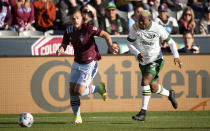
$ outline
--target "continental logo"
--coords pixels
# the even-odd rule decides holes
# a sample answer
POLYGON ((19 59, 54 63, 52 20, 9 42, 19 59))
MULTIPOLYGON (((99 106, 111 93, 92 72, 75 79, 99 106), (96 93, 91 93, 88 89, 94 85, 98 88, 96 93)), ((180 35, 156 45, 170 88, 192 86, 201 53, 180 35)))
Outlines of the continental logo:
MULTIPOLYGON (((31 84, 31 93, 34 100, 37 105, 41 108, 47 111, 52 112, 61 112, 66 110, 71 107, 69 106, 71 105, 67 105, 63 107, 57 106, 50 104, 44 95, 45 95, 45 92, 43 92, 43 85, 42 87, 43 80, 46 74, 49 70, 54 68, 57 66, 65 66, 71 68, 71 64, 67 61, 49 61, 39 66, 39 67, 35 72, 32 77, 31 84)), ((66 82, 68 80, 69 74, 68 72, 60 71, 59 72, 55 72, 49 79, 49 87, 48 87, 50 95, 57 101, 65 101, 69 100, 68 88, 66 88, 64 97, 62 99, 58 94, 59 89, 58 86, 58 79, 60 75, 62 75, 66 78, 66 82)), ((68 87, 68 83, 66 83, 66 87, 68 87)))
MULTIPOLYGON (((53 60, 55 61, 48 61, 39 66, 35 71, 32 77, 31 82, 31 92, 33 99, 38 106, 44 110, 50 112, 60 112, 68 110, 70 108, 68 82, 69 75, 70 69, 72 65, 69 61, 65 60, 66 61, 53 60), (51 70, 52 71, 55 67, 64 67, 69 68, 69 72, 62 70, 53 72, 51 76, 48 76, 49 81, 48 82, 49 87, 43 87, 44 78, 47 73, 51 70), (56 103, 67 101, 65 106, 54 105, 50 102, 46 96, 46 92, 43 91, 43 88, 48 88, 49 93, 56 103), (65 78, 65 81, 60 81, 65 83, 65 87, 64 95, 60 96, 59 93, 59 77, 62 76, 65 78)), ((114 100, 121 99, 121 100, 128 99, 135 99, 141 98, 141 90, 140 86, 142 75, 141 77, 141 73, 138 68, 135 71, 131 70, 132 64, 137 64, 128 59, 126 59, 118 63, 107 65, 103 67, 103 72, 99 71, 93 81, 93 83, 99 83, 102 79, 106 83, 108 94, 110 100, 114 100), (136 82, 137 87, 135 92, 138 92, 137 95, 133 95, 131 89, 132 82, 136 82), (115 85, 120 82, 123 87, 116 87, 115 85), (118 93, 116 88, 121 88, 122 93, 118 93), (134 81, 132 76, 136 76, 137 80, 134 81), (117 70, 120 66, 121 70, 117 70), (118 78, 118 81, 115 80, 118 78)), ((162 76, 161 75, 162 83, 165 88, 170 89, 175 86, 183 86, 187 89, 177 91, 177 98, 181 97, 184 98, 210 98, 210 79, 208 70, 197 70, 199 71, 191 70, 185 70, 181 72, 176 70, 170 70, 162 76), (197 86, 201 86, 201 92, 198 96, 197 86), (172 81, 172 77, 175 77, 176 81, 172 81), (202 84, 197 84, 198 81, 202 84)), ((162 97, 158 95, 154 94, 151 96, 155 99, 161 99, 162 97)), ((92 99, 102 99, 96 93, 92 99)), ((87 95, 86 97, 82 97, 82 99, 90 99, 87 95)))

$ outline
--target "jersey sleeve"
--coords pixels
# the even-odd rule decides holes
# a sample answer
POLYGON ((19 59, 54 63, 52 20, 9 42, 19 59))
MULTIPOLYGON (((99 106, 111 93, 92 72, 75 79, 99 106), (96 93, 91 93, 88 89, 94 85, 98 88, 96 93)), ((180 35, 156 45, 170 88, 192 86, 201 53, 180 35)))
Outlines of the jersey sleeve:
POLYGON ((133 54, 137 57, 140 52, 135 46, 135 42, 137 38, 137 31, 136 33, 137 29, 138 29, 136 24, 134 24, 131 28, 127 38, 127 45, 131 53, 133 54))
POLYGON ((68 35, 66 31, 65 30, 63 37, 62 44, 68 45, 70 42, 69 38, 68 40, 68 35))
POLYGON ((179 58, 179 53, 178 53, 175 41, 173 40, 169 34, 163 27, 164 26, 158 25, 160 26, 159 29, 160 27, 159 33, 160 31, 160 38, 161 36, 162 40, 165 40, 168 44, 169 45, 171 50, 174 57, 175 58, 179 58))
POLYGON ((92 25, 88 25, 88 29, 91 34, 95 36, 99 36, 102 30, 101 29, 96 27, 92 25))
POLYGON ((131 28, 129 33, 127 39, 129 42, 135 42, 137 38, 137 33, 136 35, 137 28, 135 23, 131 28))
POLYGON ((154 19, 154 22, 159 23, 160 19, 158 17, 154 19))
POLYGON ((169 33, 165 30, 163 26, 159 25, 159 32, 161 39, 166 41, 167 43, 169 41, 171 37, 169 33))
POLYGON ((171 38, 168 42, 168 44, 171 50, 174 57, 175 58, 179 58, 179 54, 177 49, 175 41, 172 39, 171 38))
POLYGON ((66 31, 64 33, 63 37, 62 44, 69 45, 70 41, 71 43, 71 38, 70 34, 73 30, 73 26, 68 26, 70 27, 67 27, 66 31))

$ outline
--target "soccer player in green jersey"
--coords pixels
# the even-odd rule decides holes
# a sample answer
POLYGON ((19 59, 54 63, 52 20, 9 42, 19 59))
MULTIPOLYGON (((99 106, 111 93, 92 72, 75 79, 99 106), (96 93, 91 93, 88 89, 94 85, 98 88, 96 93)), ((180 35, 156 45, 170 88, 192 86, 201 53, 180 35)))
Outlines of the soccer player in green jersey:
POLYGON ((161 53, 160 39, 165 40, 168 44, 169 45, 174 57, 174 64, 178 63, 178 64, 181 69, 181 63, 177 49, 174 41, 163 27, 157 23, 151 21, 151 15, 149 11, 145 10, 141 11, 141 12, 137 23, 134 24, 130 30, 127 40, 128 40, 127 44, 131 53, 135 55, 137 60, 138 60, 140 69, 142 73, 142 80, 141 84, 142 90, 142 106, 140 112, 136 115, 132 117, 132 119, 142 121, 144 121, 146 117, 146 112, 148 105, 151 93, 156 93, 162 95, 167 96, 173 107, 176 109, 178 105, 175 99, 175 91, 173 90, 168 90, 166 89, 161 85, 157 82, 158 75, 162 68, 163 68, 164 62, 162 52, 161 53))

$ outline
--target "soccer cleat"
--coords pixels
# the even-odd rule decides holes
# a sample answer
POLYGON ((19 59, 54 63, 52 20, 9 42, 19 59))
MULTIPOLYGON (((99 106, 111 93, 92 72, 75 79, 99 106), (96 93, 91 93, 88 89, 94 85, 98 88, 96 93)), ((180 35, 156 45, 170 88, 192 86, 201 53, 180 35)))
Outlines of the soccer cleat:
POLYGON ((99 88, 100 88, 98 93, 99 93, 104 101, 108 100, 107 99, 107 95, 105 87, 105 84, 104 83, 100 83, 98 84, 99 88))
POLYGON ((175 91, 174 90, 170 90, 169 93, 168 99, 169 99, 174 109, 177 109, 178 105, 175 99, 175 91))
POLYGON ((73 124, 82 124, 82 120, 81 116, 75 116, 73 119, 73 124))
POLYGON ((145 121, 146 117, 146 110, 144 110, 142 109, 137 115, 133 116, 132 117, 133 120, 141 121, 145 121))

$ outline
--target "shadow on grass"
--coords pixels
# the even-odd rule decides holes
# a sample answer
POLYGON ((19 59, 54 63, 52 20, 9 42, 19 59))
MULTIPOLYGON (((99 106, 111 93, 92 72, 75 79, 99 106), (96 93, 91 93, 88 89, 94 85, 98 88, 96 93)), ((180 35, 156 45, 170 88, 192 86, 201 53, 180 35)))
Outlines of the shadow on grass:
POLYGON ((116 122, 112 123, 109 123, 115 125, 116 124, 117 125, 118 124, 123 125, 126 124, 124 125, 130 124, 134 124, 136 123, 131 123, 127 122, 123 123, 116 122))
POLYGON ((117 124, 123 125, 126 124, 124 125, 131 124, 136 124, 132 122, 103 122, 103 123, 100 121, 86 121, 83 123, 94 123, 92 124, 96 123, 101 124, 99 123, 104 124, 111 124, 116 125, 114 124, 118 125, 117 124))

